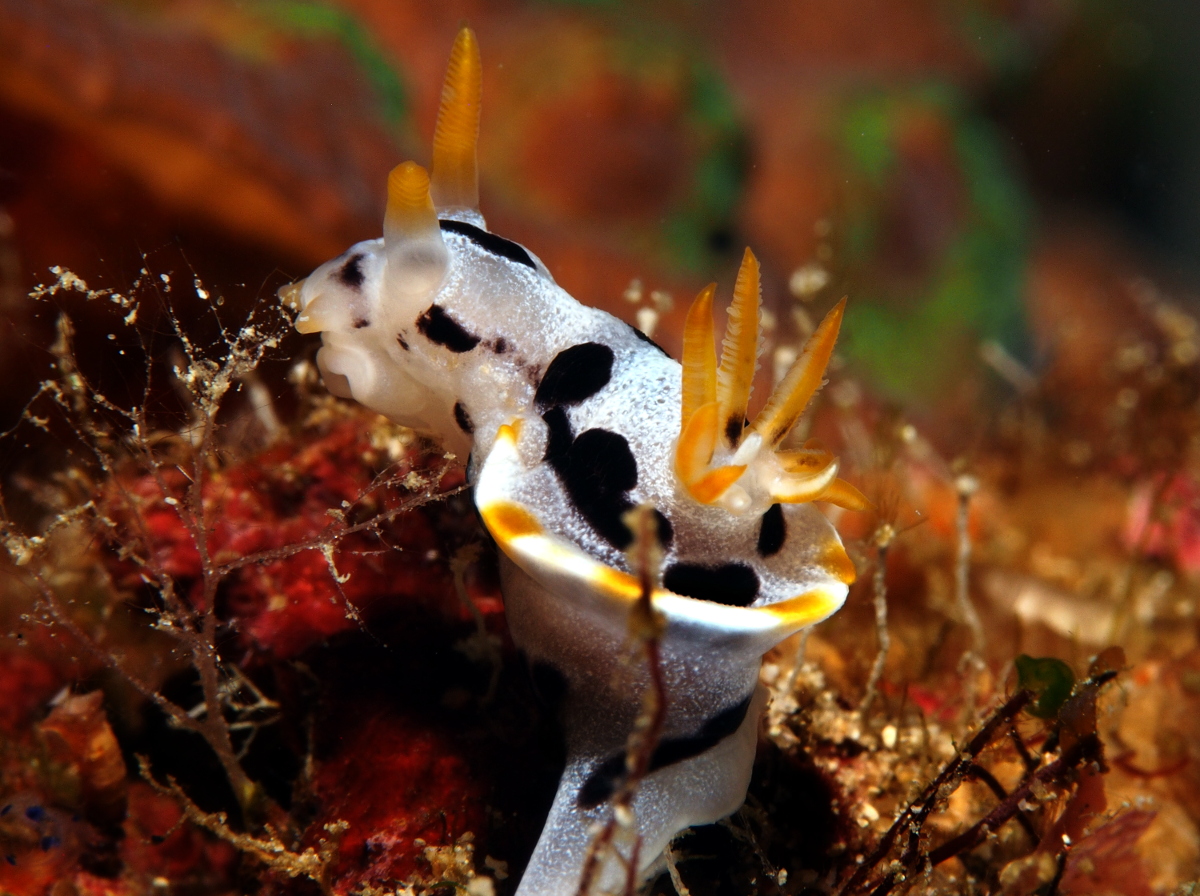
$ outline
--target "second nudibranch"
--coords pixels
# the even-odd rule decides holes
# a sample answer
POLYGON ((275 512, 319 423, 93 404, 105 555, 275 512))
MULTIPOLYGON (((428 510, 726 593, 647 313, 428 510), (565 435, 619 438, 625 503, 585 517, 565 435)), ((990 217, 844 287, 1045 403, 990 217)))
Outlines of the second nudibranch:
MULTIPOLYGON (((830 312, 763 408, 750 422, 747 408, 758 355, 759 270, 748 249, 737 279, 720 359, 714 347, 711 285, 698 296, 686 322, 682 365, 617 317, 575 302, 528 249, 488 231, 478 208, 476 153, 482 78, 475 35, 464 27, 452 50, 435 131, 432 176, 410 161, 390 173, 383 238, 359 243, 282 293, 299 311, 298 330, 323 334, 318 364, 329 389, 442 442, 469 460, 469 474, 481 518, 501 549, 502 586, 511 636, 526 655, 541 690, 557 699, 568 742, 567 765, 545 827, 516 893, 520 896, 573 896, 593 832, 625 774, 625 744, 639 714, 649 674, 628 661, 630 608, 641 592, 624 553, 633 538, 624 517, 636 504, 653 506, 663 558, 661 586, 652 599, 664 622, 660 645, 667 712, 665 726, 633 804, 640 844, 637 872, 648 871, 673 836, 689 826, 715 821, 739 808, 747 790, 765 692, 757 682, 762 654, 784 638, 838 610, 855 572, 834 529, 812 502, 820 500, 860 510, 866 499, 837 475, 837 460, 819 447, 780 447, 820 384, 842 320, 843 303, 830 312)), ((596 893, 624 889, 625 861, 609 854, 599 869, 596 893)))

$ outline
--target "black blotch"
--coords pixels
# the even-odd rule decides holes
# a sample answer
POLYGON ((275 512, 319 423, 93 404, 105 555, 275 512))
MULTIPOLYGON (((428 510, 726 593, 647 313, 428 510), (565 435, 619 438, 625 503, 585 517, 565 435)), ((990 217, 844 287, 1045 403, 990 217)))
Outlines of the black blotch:
POLYGON ((364 280, 364 275, 361 268, 362 256, 357 254, 347 260, 345 264, 338 271, 337 276, 340 282, 347 287, 354 289, 360 288, 364 280))
POLYGON ((744 419, 737 415, 733 415, 727 421, 725 427, 725 434, 728 444, 732 445, 736 445, 741 436, 745 423, 744 419))
POLYGON ((752 603, 758 595, 759 581, 755 572, 748 566, 738 563, 729 563, 713 567, 687 563, 675 563, 666 569, 663 578, 663 586, 676 594, 725 605, 745 607, 752 603))
POLYGON ((673 526, 670 521, 662 512, 655 507, 654 512, 657 522, 657 535, 660 546, 665 549, 669 547, 673 539, 673 526))
POLYGON ((757 543, 757 551, 759 555, 765 558, 773 555, 781 549, 786 536, 786 524, 781 503, 775 503, 762 515, 759 535, 757 543))
POLYGON ((633 325, 627 324, 633 333, 637 338, 655 348, 665 356, 669 358, 670 354, 652 339, 639 329, 633 325))
POLYGON ((559 464, 565 463, 567 455, 573 441, 573 435, 570 423, 565 410, 560 407, 554 407, 541 416, 548 429, 548 435, 544 458, 548 462, 557 470, 559 464))
POLYGON ((480 337, 470 333, 440 307, 434 303, 415 321, 419 332, 432 342, 441 345, 454 353, 464 353, 475 348, 480 341, 480 337))
POLYGON ((453 414, 456 422, 459 427, 464 433, 469 435, 473 433, 474 429, 473 423, 468 413, 461 402, 456 402, 453 408, 453 414))
POLYGON ((706 721, 695 734, 677 738, 670 738, 662 740, 652 756, 650 767, 651 772, 699 755, 715 746, 721 741, 736 732, 745 719, 752 701, 753 692, 738 703, 721 711, 706 721))
POLYGON ((612 349, 600 343, 588 342, 570 347, 558 353, 550 363, 536 391, 535 403, 539 409, 560 405, 576 405, 600 391, 611 379, 614 356, 612 349))
MULTIPOLYGON (((637 465, 626 439, 619 434, 601 429, 590 429, 573 438, 572 428, 564 406, 554 406, 541 415, 548 431, 544 460, 551 465, 563 486, 571 503, 598 534, 616 548, 624 549, 632 542, 632 534, 621 517, 634 506, 627 494, 638 482, 637 465)), ((669 521, 660 514, 659 536, 663 537, 665 524, 667 540, 673 535, 669 521)))
POLYGON ((618 549, 625 549, 632 542, 632 534, 621 518, 634 505, 626 493, 637 484, 638 475, 637 466, 627 440, 619 434, 604 429, 591 429, 580 434, 561 457, 548 457, 572 502, 585 519, 600 536, 618 549))
POLYGON ((535 390, 540 384, 542 371, 540 365, 527 362, 524 357, 519 356, 514 362, 519 369, 523 372, 527 380, 535 390))
POLYGON ((507 342, 503 337, 499 337, 494 342, 492 346, 493 350, 496 354, 504 354, 507 352, 509 347, 507 342))
MULTIPOLYGON (((702 754, 738 730, 746 716, 752 701, 753 693, 738 703, 720 712, 706 721, 695 734, 662 740, 652 755, 647 771, 652 772, 702 754)), ((594 808, 612 796, 624 777, 626 769, 624 752, 606 758, 583 783, 576 803, 583 809, 594 808)))
POLYGON ((59 845, 61 841, 58 837, 51 835, 46 835, 41 838, 40 845, 41 850, 45 852, 59 845))
POLYGON ((5 855, 5 859, 11 866, 15 866, 17 863, 15 855, 9 853, 5 855))
POLYGON ((408 351, 410 350, 409 346, 407 342, 404 338, 402 334, 397 334, 397 339, 398 343, 403 350, 408 351))
POLYGON ((369 326, 369 320, 365 318, 357 318, 352 325, 356 329, 360 329, 369 326))
POLYGON ((45 811, 43 807, 39 805, 27 807, 24 813, 27 819, 36 823, 42 821, 45 816, 45 811))
POLYGON ((625 772, 626 758, 624 754, 617 754, 607 758, 590 774, 583 784, 577 797, 577 805, 584 810, 595 808, 608 799, 615 791, 625 772))
POLYGON ((441 230, 462 235, 483 249, 493 254, 524 265, 536 270, 536 265, 526 250, 516 243, 467 223, 449 220, 439 220, 441 230))

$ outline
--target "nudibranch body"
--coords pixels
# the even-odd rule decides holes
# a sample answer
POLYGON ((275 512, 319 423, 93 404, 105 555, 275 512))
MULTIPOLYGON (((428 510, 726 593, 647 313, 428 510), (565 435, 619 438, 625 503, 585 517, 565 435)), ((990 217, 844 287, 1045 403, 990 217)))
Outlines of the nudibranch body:
MULTIPOLYGON (((630 609, 641 593, 624 552, 633 539, 624 515, 638 504, 653 506, 662 556, 662 582, 652 598, 665 623, 659 641, 667 713, 662 734, 634 800, 639 872, 649 868, 673 836, 686 827, 717 820, 739 808, 748 785, 763 697, 758 677, 762 654, 784 638, 838 610, 855 572, 832 526, 811 502, 820 500, 859 510, 867 502, 837 475, 837 460, 817 446, 786 450, 779 447, 819 386, 840 325, 842 305, 831 312, 754 421, 745 418, 758 352, 759 266, 748 250, 737 279, 720 361, 714 348, 710 285, 688 313, 682 366, 630 325, 573 300, 528 249, 489 232, 478 210, 475 158, 482 70, 473 33, 463 28, 453 48, 435 131, 432 176, 410 161, 391 172, 383 238, 358 244, 283 293, 298 310, 297 329, 323 334, 318 363, 328 388, 432 437, 469 460, 469 475, 482 519, 501 550, 502 585, 510 630, 546 691, 556 693, 567 738, 568 762, 549 817, 517 892, 519 896, 570 896, 576 892, 593 827, 625 775, 625 744, 638 717, 649 671, 628 662, 630 609)), ((602 892, 623 887, 630 846, 603 861, 595 881, 602 892)))

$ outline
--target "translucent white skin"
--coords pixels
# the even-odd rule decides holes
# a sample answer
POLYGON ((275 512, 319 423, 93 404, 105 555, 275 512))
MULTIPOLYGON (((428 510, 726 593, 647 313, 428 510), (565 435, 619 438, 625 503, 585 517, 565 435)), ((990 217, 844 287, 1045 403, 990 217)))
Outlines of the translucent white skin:
MULTIPOLYGON (((604 760, 624 754, 626 740, 636 718, 647 683, 646 667, 629 663, 626 613, 562 608, 563 594, 549 591, 513 562, 502 566, 502 578, 512 637, 536 658, 566 672, 568 688, 560 710, 567 735, 568 761, 547 820, 518 891, 521 896, 565 896, 577 892, 582 861, 596 825, 608 819, 608 805, 582 810, 577 803, 582 785, 604 760)), ((634 805, 643 868, 649 866, 676 833, 694 825, 714 822, 738 809, 746 796, 757 742, 758 717, 765 702, 765 690, 757 685, 761 651, 758 644, 726 645, 714 652, 709 627, 672 618, 663 642, 662 666, 667 682, 669 715, 664 738, 692 737, 714 710, 737 706, 750 694, 755 698, 734 732, 696 757, 669 765, 648 776, 637 789, 634 805), (722 665, 722 675, 706 675, 697 660, 722 665)), ((625 870, 615 861, 602 864, 595 892, 622 892, 625 870)))
MULTIPOLYGON (((645 667, 627 662, 630 597, 612 586, 603 569, 628 571, 625 555, 574 502, 562 471, 546 460, 549 429, 534 394, 558 353, 587 342, 606 346, 613 352, 611 375, 599 390, 578 402, 558 405, 573 437, 596 428, 622 437, 636 464, 636 484, 624 494, 628 503, 649 502, 670 521, 673 536, 665 547, 664 570, 677 563, 716 567, 736 562, 753 570, 760 587, 745 608, 661 592, 654 602, 667 621, 661 645, 667 704, 663 761, 682 755, 647 775, 635 800, 641 871, 649 869, 671 838, 686 827, 718 820, 741 806, 749 780, 763 699, 757 684, 762 653, 796 630, 836 611, 848 592, 843 551, 832 526, 812 504, 782 505, 786 536, 780 549, 764 558, 757 549, 763 513, 772 503, 761 489, 750 489, 751 503, 742 514, 692 500, 674 473, 673 458, 680 427, 681 367, 618 318, 575 302, 531 255, 532 267, 505 257, 478 239, 445 230, 428 235, 363 242, 314 271, 299 290, 299 329, 323 332, 318 364, 330 390, 441 441, 461 456, 471 453, 469 472, 481 514, 502 550, 501 571, 507 618, 514 641, 537 669, 552 668, 565 689, 560 707, 568 746, 567 767, 541 837, 517 891, 518 896, 569 896, 576 892, 593 824, 610 810, 605 804, 582 809, 579 794, 590 775, 622 755, 649 680, 645 667), (432 309, 458 326, 453 345, 417 322, 432 309), (523 535, 494 523, 502 509, 518 507, 532 523, 523 535), (803 598, 811 604, 805 612, 783 612, 781 602, 803 598)), ((610 856, 602 865, 597 883, 603 889, 620 888, 626 871, 610 856)), ((484 227, 477 212, 457 210, 440 217, 484 227)))

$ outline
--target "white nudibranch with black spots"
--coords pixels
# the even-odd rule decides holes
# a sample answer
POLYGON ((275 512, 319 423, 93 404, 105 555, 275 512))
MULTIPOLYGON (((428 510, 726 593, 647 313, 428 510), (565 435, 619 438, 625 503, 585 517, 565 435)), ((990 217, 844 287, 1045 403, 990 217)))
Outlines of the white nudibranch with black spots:
MULTIPOLYGON (((317 363, 329 389, 425 434, 470 460, 469 476, 482 520, 501 550, 502 585, 510 631, 544 689, 556 691, 568 746, 567 765, 543 832, 517 891, 518 896, 570 896, 576 892, 592 832, 625 774, 625 744, 639 713, 649 672, 628 663, 630 608, 641 592, 624 553, 633 536, 622 517, 637 504, 655 507, 663 556, 661 585, 652 598, 665 623, 660 641, 667 721, 633 801, 640 872, 650 869, 672 837, 689 826, 716 821, 739 808, 748 786, 765 692, 758 681, 762 654, 797 630, 826 618, 840 607, 856 574, 836 533, 813 500, 861 510, 868 502, 837 474, 838 460, 819 447, 779 448, 821 383, 841 323, 842 303, 830 312, 754 421, 745 418, 758 353, 759 263, 747 250, 737 281, 719 363, 714 345, 711 285, 699 294, 686 320, 682 365, 617 317, 574 301, 529 250, 487 231, 478 207, 476 153, 481 93, 481 66, 474 34, 464 27, 453 47, 436 125, 431 176, 410 161, 390 173, 383 238, 360 243, 280 294, 298 310, 297 330, 323 334, 317 363)), ((627 871, 611 854, 595 878, 599 891, 623 890, 627 871)))

